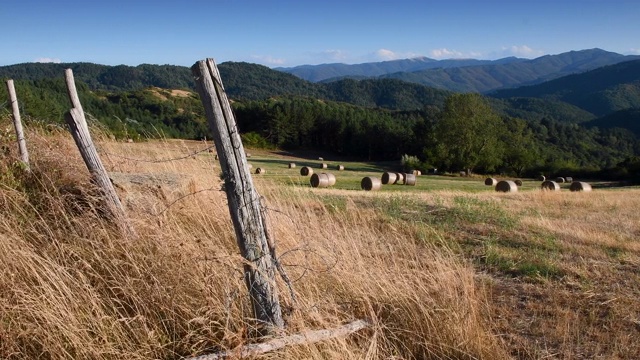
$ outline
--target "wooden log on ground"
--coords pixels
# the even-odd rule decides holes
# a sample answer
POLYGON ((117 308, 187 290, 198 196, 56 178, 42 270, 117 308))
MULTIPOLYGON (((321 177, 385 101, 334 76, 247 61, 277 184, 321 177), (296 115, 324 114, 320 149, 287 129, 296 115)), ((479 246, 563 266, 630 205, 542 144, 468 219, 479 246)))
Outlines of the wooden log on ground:
POLYGON ((206 116, 213 135, 223 175, 230 213, 235 229, 237 241, 241 254, 246 261, 244 265, 244 276, 255 318, 261 331, 275 332, 284 327, 284 324, 275 277, 276 268, 274 264, 273 251, 267 240, 267 232, 261 210, 260 197, 255 188, 249 171, 245 152, 235 118, 221 80, 220 73, 212 58, 196 62, 192 68, 197 90, 204 106, 206 116))
POLYGON ((258 355, 281 349, 288 346, 310 344, 334 338, 344 337, 368 327, 369 323, 363 320, 359 320, 336 328, 310 331, 300 334, 296 334, 280 338, 276 338, 262 343, 245 345, 235 349, 212 354, 189 358, 184 360, 216 360, 228 358, 239 359, 254 357, 258 355))

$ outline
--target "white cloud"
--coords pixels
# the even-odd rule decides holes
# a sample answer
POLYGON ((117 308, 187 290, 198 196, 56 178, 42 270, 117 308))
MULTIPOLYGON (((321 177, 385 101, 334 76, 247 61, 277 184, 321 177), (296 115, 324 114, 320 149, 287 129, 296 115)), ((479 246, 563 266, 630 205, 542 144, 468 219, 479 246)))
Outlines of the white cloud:
POLYGON ((267 55, 252 55, 251 58, 260 63, 267 65, 281 65, 285 64, 285 60, 280 58, 275 58, 271 56, 267 55))
POLYGON ((540 50, 536 50, 526 45, 511 45, 513 46, 502 47, 501 52, 501 56, 512 56, 528 58, 532 58, 544 55, 544 52, 540 50))
POLYGON ((466 56, 461 52, 454 50, 450 50, 446 48, 443 48, 439 49, 435 49, 430 51, 430 57, 437 59, 456 58, 460 58, 469 57, 467 56, 466 56))
POLYGON ((399 58, 400 56, 394 52, 390 50, 386 49, 378 49, 374 54, 375 57, 380 60, 395 60, 399 58))
POLYGON ((45 57, 43 58, 39 58, 35 60, 35 62, 40 63, 61 63, 61 60, 57 58, 49 58, 45 57))
POLYGON ((640 48, 630 48, 628 54, 633 55, 640 55, 640 48))

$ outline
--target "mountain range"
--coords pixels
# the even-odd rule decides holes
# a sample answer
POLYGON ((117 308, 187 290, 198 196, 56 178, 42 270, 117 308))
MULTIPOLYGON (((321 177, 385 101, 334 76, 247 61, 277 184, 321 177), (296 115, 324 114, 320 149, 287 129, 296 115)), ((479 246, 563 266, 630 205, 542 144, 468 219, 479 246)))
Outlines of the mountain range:
MULTIPOLYGON (((337 80, 316 83, 302 79, 292 74, 260 65, 240 62, 226 62, 218 65, 229 97, 238 100, 262 100, 280 96, 301 96, 350 103, 358 106, 396 110, 411 110, 440 107, 452 91, 446 84, 455 83, 454 88, 476 88, 482 85, 482 89, 504 88, 509 83, 514 88, 486 91, 485 95, 489 97, 494 108, 506 115, 532 120, 546 118, 565 122, 586 123, 606 116, 610 120, 593 123, 600 127, 616 124, 636 130, 630 123, 636 123, 637 112, 626 110, 640 108, 640 57, 626 56, 595 49, 546 56, 531 60, 508 58, 488 63, 480 60, 464 60, 438 61, 426 58, 340 67, 344 69, 372 69, 392 71, 440 64, 441 68, 395 73, 359 80, 348 77, 337 80), (405 80, 435 73, 442 75, 445 80, 430 87, 405 80)), ((63 77, 64 69, 71 68, 77 80, 86 83, 90 89, 112 91, 133 91, 149 87, 172 89, 195 89, 190 68, 170 65, 109 66, 89 63, 28 63, 0 67, 0 78, 31 81, 63 77)), ((329 65, 319 67, 326 70, 329 65)))
POLYGON ((591 70, 604 66, 632 60, 640 59, 640 56, 623 55, 595 48, 586 50, 568 52, 556 55, 547 55, 531 60, 512 57, 491 61, 469 59, 465 60, 436 60, 423 57, 412 59, 350 65, 340 64, 307 65, 290 68, 275 68, 277 70, 289 73, 311 82, 336 80, 348 77, 359 79, 366 78, 393 78, 432 87, 458 92, 475 92, 484 93, 499 89, 540 83, 564 76, 591 70))

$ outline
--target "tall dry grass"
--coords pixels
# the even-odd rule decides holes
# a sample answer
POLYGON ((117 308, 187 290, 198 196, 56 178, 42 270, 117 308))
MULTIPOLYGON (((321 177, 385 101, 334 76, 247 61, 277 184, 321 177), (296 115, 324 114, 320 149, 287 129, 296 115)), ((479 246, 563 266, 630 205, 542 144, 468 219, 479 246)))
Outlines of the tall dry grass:
MULTIPOLYGON (((0 357, 8 359, 173 359, 233 348, 249 342, 253 324, 239 256, 217 168, 209 156, 197 156, 174 162, 142 162, 137 160, 177 157, 193 146, 177 141, 131 144, 101 141, 100 148, 106 165, 112 175, 138 237, 129 238, 120 234, 115 226, 102 216, 100 203, 72 143, 65 134, 45 134, 31 129, 28 133, 33 172, 25 173, 14 165, 15 155, 1 157, 0 207, 0 357)), ((293 302, 280 280, 280 297, 286 311, 287 333, 334 326, 358 318, 368 319, 373 326, 347 338, 289 348, 263 357, 283 359, 352 359, 507 358, 506 353, 488 329, 486 294, 475 285, 473 267, 441 243, 435 230, 432 241, 420 241, 412 225, 392 222, 374 207, 366 207, 347 196, 337 211, 321 192, 271 186, 268 182, 258 182, 259 193, 265 196, 280 258, 293 281, 297 302, 293 302)))

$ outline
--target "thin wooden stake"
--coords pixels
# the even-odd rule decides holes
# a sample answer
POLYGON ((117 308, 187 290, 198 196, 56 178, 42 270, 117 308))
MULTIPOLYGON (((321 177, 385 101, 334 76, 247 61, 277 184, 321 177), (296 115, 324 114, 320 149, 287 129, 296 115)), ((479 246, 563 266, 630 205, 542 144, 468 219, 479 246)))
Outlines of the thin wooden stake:
POLYGON ((83 110, 78 97, 76 89, 72 70, 68 68, 65 72, 65 79, 67 84, 69 97, 73 107, 70 111, 65 114, 65 118, 75 142, 84 161, 92 177, 93 182, 100 188, 105 199, 110 213, 122 230, 131 235, 135 235, 135 232, 128 222, 122 205, 107 172, 102 163, 91 137, 83 110))
POLYGON ((185 359, 188 360, 217 360, 231 357, 237 359, 241 359, 258 355, 273 351, 278 350, 287 346, 310 344, 334 338, 347 336, 352 333, 368 327, 369 323, 364 320, 355 320, 357 321, 332 329, 326 329, 311 331, 280 338, 276 338, 262 343, 245 345, 236 349, 212 354, 185 359))
POLYGON ((29 156, 26 144, 26 139, 24 135, 18 103, 13 80, 9 79, 6 83, 9 95, 10 101, 12 105, 13 121, 17 139, 21 162, 23 163, 27 171, 30 171, 29 156))
POLYGON ((196 85, 212 132, 224 179, 230 214, 234 225, 237 241, 241 254, 246 260, 244 267, 245 279, 252 304, 255 317, 267 331, 279 331, 284 325, 275 277, 275 268, 269 247, 262 217, 259 196, 253 184, 244 149, 232 110, 224 89, 218 69, 212 58, 198 62, 191 68, 196 80, 196 85))

